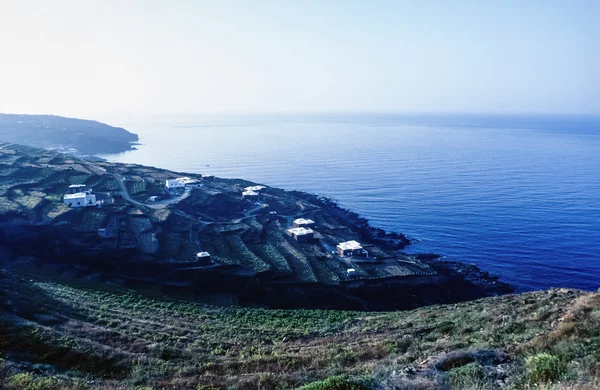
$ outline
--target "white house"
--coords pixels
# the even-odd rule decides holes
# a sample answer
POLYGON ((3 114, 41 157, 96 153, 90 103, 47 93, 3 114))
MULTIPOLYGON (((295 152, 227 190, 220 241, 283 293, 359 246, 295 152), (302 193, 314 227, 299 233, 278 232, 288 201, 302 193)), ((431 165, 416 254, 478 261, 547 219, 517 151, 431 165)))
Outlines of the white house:
POLYGON ((356 269, 352 268, 348 268, 350 269, 347 269, 347 275, 350 276, 355 276, 356 274, 356 269))
POLYGON ((198 181, 200 180, 190 178, 188 177, 180 177, 182 178, 178 178, 178 179, 183 185, 187 187, 191 187, 202 186, 202 184, 198 181))
POLYGON ((202 251, 204 252, 198 252, 196 255, 196 260, 200 263, 204 265, 208 265, 212 263, 211 256, 208 252, 202 251))
POLYGON ((78 193, 85 192, 87 189, 86 185, 82 184, 73 184, 68 187, 68 193, 70 194, 74 194, 78 193))
POLYGON ((291 228, 287 230, 288 235, 289 235, 297 241, 299 242, 312 240, 314 237, 314 232, 312 229, 308 228, 299 227, 297 228, 291 228))
POLYGON ((177 178, 173 178, 175 179, 167 179, 166 182, 166 188, 168 189, 183 188, 184 186, 184 184, 177 178))
POLYGON ((202 185, 198 180, 187 177, 182 177, 178 178, 175 178, 167 179, 165 184, 167 189, 171 189, 189 187, 198 187, 202 186, 202 185))
POLYGON ((90 191, 82 192, 72 194, 68 194, 64 195, 64 204, 74 208, 80 207, 91 206, 96 206, 97 202, 96 199, 96 195, 90 191))
POLYGON ((245 199, 253 200, 257 200, 259 197, 259 193, 254 191, 245 191, 243 192, 242 193, 242 197, 245 199))
POLYGON ((259 192, 260 192, 267 187, 260 185, 256 185, 258 186, 251 186, 244 188, 244 191, 259 192))
POLYGON ((343 242, 338 244, 336 248, 340 256, 364 256, 368 257, 368 252, 365 251, 359 242, 353 240, 351 241, 343 242))
POLYGON ((315 223, 313 220, 309 219, 302 218, 298 218, 293 221, 293 225, 296 229, 297 228, 301 227, 308 228, 314 227, 315 223))

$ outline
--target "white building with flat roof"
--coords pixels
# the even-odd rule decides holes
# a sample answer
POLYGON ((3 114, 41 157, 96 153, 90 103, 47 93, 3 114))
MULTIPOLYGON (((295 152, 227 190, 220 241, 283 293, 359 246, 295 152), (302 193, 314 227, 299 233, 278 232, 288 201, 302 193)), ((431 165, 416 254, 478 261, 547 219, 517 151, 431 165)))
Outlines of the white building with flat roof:
POLYGON ((90 191, 82 192, 72 194, 68 194, 64 195, 64 203, 70 207, 77 208, 77 207, 96 206, 97 202, 96 199, 96 195, 90 191))
POLYGON ((187 177, 182 177, 178 178, 175 178, 167 179, 165 185, 167 189, 172 189, 188 187, 195 187, 202 186, 202 185, 198 180, 187 177))
POLYGON ((208 252, 202 251, 204 252, 198 252, 196 255, 196 260, 200 263, 206 265, 210 264, 212 263, 211 256, 208 252))
POLYGON ((302 218, 298 218, 293 221, 293 226, 296 228, 301 227, 305 227, 309 228, 310 227, 314 227, 315 223, 313 220, 309 219, 302 218))
POLYGON ((73 184, 68 187, 68 193, 70 194, 74 194, 84 192, 86 192, 87 188, 87 186, 83 184, 73 184))
POLYGON ((242 197, 245 199, 255 200, 258 199, 259 195, 259 193, 254 191, 243 191, 242 193, 242 197))
POLYGON ((314 239, 314 232, 313 230, 309 228, 298 227, 296 228, 291 228, 287 230, 288 235, 289 235, 297 241, 299 242, 304 241, 308 241, 314 239))
POLYGON ((266 188, 266 187, 261 185, 257 185, 255 186, 251 186, 244 188, 244 191, 247 191, 260 192, 266 188))
POLYGON ((356 241, 353 240, 345 242, 339 243, 336 248, 340 256, 364 256, 368 257, 368 252, 365 251, 360 243, 356 241))
POLYGON ((173 179, 167 179, 165 184, 167 189, 171 189, 182 188, 184 187, 184 185, 179 179, 175 178, 173 179))

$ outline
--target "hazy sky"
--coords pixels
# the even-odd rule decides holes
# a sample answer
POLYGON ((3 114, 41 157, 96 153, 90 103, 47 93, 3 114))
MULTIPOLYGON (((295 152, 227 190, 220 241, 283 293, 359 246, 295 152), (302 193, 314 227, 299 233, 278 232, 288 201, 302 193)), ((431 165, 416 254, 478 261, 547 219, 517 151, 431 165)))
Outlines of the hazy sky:
POLYGON ((43 113, 88 117, 96 115, 163 113, 321 111, 590 113, 600 114, 600 0, 584 1, 483 1, 408 1, 258 0, 170 1, 84 0, 60 1, 0 0, 0 112, 43 113))

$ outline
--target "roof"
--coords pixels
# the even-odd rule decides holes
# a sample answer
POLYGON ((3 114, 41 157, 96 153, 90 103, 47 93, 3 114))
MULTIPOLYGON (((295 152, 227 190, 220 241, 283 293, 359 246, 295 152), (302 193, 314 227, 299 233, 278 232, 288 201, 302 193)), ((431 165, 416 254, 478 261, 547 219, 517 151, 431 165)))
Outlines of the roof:
POLYGON ((347 273, 355 273, 356 271, 357 270, 353 268, 349 268, 348 270, 347 268, 347 273))
POLYGON ((298 218, 293 221, 293 223, 301 225, 304 224, 314 224, 315 222, 313 220, 309 219, 302 218, 298 218))
POLYGON ((176 182, 183 185, 187 184, 191 184, 199 182, 198 180, 187 177, 180 177, 178 178, 171 178, 167 179, 167 182, 176 182))
POLYGON ((258 185, 256 186, 250 186, 245 188, 244 190, 247 191, 260 191, 266 188, 265 186, 258 185))
POLYGON ((78 192, 80 193, 70 194, 66 194, 64 195, 64 199, 80 199, 85 198, 88 193, 84 192, 78 192))
POLYGON ((198 182, 198 180, 187 177, 181 177, 177 179, 177 180, 184 184, 190 184, 198 182))
POLYGON ((71 185, 67 188, 79 188, 86 187, 86 185, 82 184, 74 184, 72 185, 71 185))
POLYGON ((356 241, 352 240, 351 241, 343 242, 338 244, 337 247, 343 250, 351 250, 362 249, 362 247, 360 243, 356 241))
POLYGON ((298 228, 294 228, 288 229, 288 233, 289 232, 296 235, 303 235, 312 234, 315 232, 311 229, 309 229, 300 227, 298 228))
POLYGON ((256 196, 260 195, 256 192, 249 190, 242 192, 242 195, 245 196, 256 196))
POLYGON ((211 255, 207 252, 199 252, 195 255, 198 257, 208 257, 211 255))

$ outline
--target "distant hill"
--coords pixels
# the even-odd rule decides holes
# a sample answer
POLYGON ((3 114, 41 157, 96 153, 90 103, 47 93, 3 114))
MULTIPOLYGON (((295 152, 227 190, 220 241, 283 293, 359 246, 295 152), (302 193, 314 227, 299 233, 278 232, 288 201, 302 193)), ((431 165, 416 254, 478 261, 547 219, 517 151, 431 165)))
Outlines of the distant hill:
POLYGON ((70 118, 51 115, 0 114, 0 141, 22 144, 37 147, 71 152, 83 155, 90 155, 106 153, 117 153, 132 150, 132 143, 138 141, 138 136, 122 128, 110 126, 96 121, 70 118))

